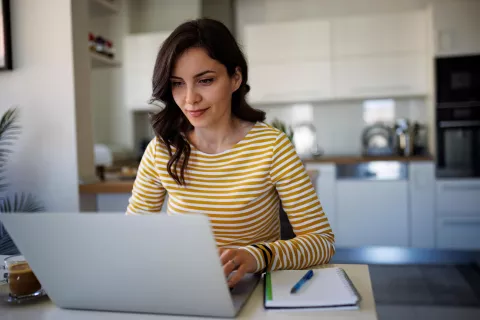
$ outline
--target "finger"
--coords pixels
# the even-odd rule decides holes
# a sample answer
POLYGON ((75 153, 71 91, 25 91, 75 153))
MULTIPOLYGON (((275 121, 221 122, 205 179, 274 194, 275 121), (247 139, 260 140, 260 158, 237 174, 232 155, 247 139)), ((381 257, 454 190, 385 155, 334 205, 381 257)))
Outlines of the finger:
POLYGON ((238 263, 236 259, 234 264, 232 261, 233 260, 228 260, 224 265, 223 267, 225 276, 228 277, 237 267, 239 263, 238 263))
POLYGON ((221 256, 223 252, 227 250, 226 248, 220 247, 219 249, 218 247, 218 252, 219 256, 221 256))
POLYGON ((228 263, 228 261, 234 258, 236 254, 236 250, 232 249, 227 249, 221 254, 220 258, 221 264, 224 265, 228 263))
POLYGON ((233 276, 229 279, 228 283, 229 287, 232 287, 236 285, 243 277, 246 274, 247 266, 246 264, 242 264, 237 270, 233 276))

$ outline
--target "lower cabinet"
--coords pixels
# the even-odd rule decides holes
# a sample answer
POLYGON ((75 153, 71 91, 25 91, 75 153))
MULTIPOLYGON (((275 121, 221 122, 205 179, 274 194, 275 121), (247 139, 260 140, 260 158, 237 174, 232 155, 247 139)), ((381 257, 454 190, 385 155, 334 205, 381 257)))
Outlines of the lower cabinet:
POLYGON ((439 249, 449 249, 472 250, 476 250, 480 249, 480 217, 451 217, 447 218, 437 218, 436 235, 437 233, 436 242, 436 247, 439 249))
POLYGON ((337 227, 336 242, 338 247, 388 246, 409 246, 408 205, 408 181, 345 181, 339 180, 336 187, 337 199, 336 203, 337 211, 337 227))

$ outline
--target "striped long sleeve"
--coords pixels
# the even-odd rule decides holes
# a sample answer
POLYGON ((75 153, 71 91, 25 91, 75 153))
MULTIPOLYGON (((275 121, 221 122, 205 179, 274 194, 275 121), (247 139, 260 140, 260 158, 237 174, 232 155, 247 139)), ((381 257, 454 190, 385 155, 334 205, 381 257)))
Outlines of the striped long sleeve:
POLYGON ((292 144, 285 134, 281 133, 277 138, 273 147, 270 177, 278 193, 285 211, 291 224, 296 237, 290 240, 280 240, 269 243, 258 243, 247 248, 257 259, 258 270, 301 269, 320 264, 328 263, 335 251, 334 244, 334 235, 311 181, 292 144))
POLYGON ((132 195, 129 200, 129 203, 126 214, 133 214, 158 213, 161 209, 166 195, 166 191, 162 184, 156 168, 156 151, 157 139, 153 139, 148 145, 142 157, 132 191, 132 195))
POLYGON ((216 242, 218 247, 241 248, 249 251, 257 259, 257 271, 267 270, 305 268, 310 266, 328 262, 334 252, 334 236, 309 177, 293 146, 284 133, 261 122, 257 122, 245 137, 230 149, 217 154, 207 154, 197 149, 192 144, 190 157, 185 175, 186 186, 180 186, 168 175, 167 168, 169 157, 165 144, 156 138, 150 142, 141 161, 126 214, 152 214, 160 212, 166 193, 168 193, 167 214, 171 215, 194 214, 208 215, 216 242), (294 239, 286 241, 280 240, 280 201, 288 217, 296 235, 294 239))

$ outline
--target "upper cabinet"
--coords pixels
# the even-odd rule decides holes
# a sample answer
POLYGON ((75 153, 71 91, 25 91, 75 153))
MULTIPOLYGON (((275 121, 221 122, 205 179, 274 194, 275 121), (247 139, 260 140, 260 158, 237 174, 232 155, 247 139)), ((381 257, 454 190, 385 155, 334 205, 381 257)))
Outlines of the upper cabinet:
POLYGON ((427 91, 427 72, 426 57, 421 54, 409 54, 387 55, 353 56, 335 60, 332 65, 334 96, 338 98, 354 98, 416 96, 424 95, 427 91))
POLYGON ((124 42, 124 60, 125 84, 124 88, 125 102, 128 109, 133 110, 148 110, 152 108, 157 109, 148 103, 152 94, 152 80, 154 67, 157 55, 160 48, 165 39, 169 36, 170 32, 157 32, 155 33, 150 33, 132 34, 125 37, 124 42))
POLYGON ((252 103, 298 102, 299 101, 308 101, 323 100, 331 98, 332 93, 331 88, 331 80, 330 73, 331 69, 329 61, 298 61, 296 62, 267 64, 251 65, 249 74, 251 90, 247 97, 248 101, 252 103))
POLYGON ((245 30, 245 51, 249 65, 249 80, 251 91, 246 98, 251 103, 270 103, 323 100, 331 98, 330 27, 327 21, 300 21, 261 25, 255 25, 247 26, 245 30), (312 33, 315 37, 312 42, 312 33))
POLYGON ((427 43, 427 25, 425 21, 425 16, 423 12, 420 11, 416 12, 411 12, 359 17, 349 17, 336 19, 332 20, 331 31, 332 29, 332 55, 336 58, 352 56, 377 55, 385 55, 416 52, 425 52, 427 43))
POLYGON ((409 12, 369 16, 340 18, 332 20, 332 73, 334 98, 364 98, 412 96, 425 95, 428 89, 427 64, 427 24, 424 11, 409 12))
POLYGON ((244 43, 249 64, 257 65, 257 64, 285 62, 287 63, 303 61, 328 59, 330 56, 330 24, 326 21, 300 21, 296 22, 289 22, 260 25, 252 25, 246 26, 244 43))
POLYGON ((285 22, 281 23, 246 26, 244 34, 245 51, 249 63, 251 91, 248 99, 252 104, 342 99, 413 96, 426 95, 428 91, 428 24, 425 11, 412 11, 408 12, 357 17, 353 16, 329 20, 285 22))
POLYGON ((435 48, 435 52, 437 56, 450 56, 472 54, 480 54, 480 1, 476 0, 469 1, 462 1, 446 2, 437 1, 433 3, 433 21, 435 32, 434 38, 435 48))

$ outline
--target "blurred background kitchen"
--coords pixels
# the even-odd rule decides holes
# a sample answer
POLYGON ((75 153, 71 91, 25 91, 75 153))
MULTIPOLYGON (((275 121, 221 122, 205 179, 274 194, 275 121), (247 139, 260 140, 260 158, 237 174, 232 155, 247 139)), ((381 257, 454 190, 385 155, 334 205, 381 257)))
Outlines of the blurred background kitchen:
POLYGON ((292 131, 295 145, 311 176, 337 236, 337 245, 343 247, 378 245, 465 249, 480 249, 480 37, 480 1, 431 0, 393 1, 384 0, 340 1, 321 0, 285 1, 280 0, 196 1, 139 0, 133 1, 108 0, 95 1, 89 3, 89 20, 85 22, 85 42, 90 33, 89 53, 91 72, 84 80, 90 89, 90 103, 86 104, 91 110, 97 178, 106 179, 104 184, 86 184, 80 189, 87 192, 97 190, 97 211, 124 211, 138 162, 146 145, 153 137, 149 122, 150 113, 160 110, 161 106, 150 103, 152 67, 160 44, 179 23, 191 18, 210 17, 224 22, 236 36, 248 59, 250 71, 249 81, 252 88, 248 100, 254 106, 267 112, 267 122, 279 121, 292 131), (109 193, 108 188, 124 186, 124 194, 109 193), (113 43, 113 53, 109 56, 110 50, 104 41, 113 43))
MULTIPOLYGON (((64 21, 71 24, 71 34, 65 42, 72 48, 73 90, 71 97, 75 107, 67 116, 76 128, 75 147, 71 150, 76 156, 78 186, 72 210, 124 213, 140 157, 153 135, 149 121, 150 113, 161 110, 161 103, 150 103, 152 70, 160 44, 178 24, 188 19, 208 17, 220 20, 234 33, 248 60, 251 91, 247 98, 252 106, 267 111, 267 123, 280 122, 293 134, 293 141, 311 177, 336 236, 337 262, 370 263, 373 284, 381 318, 479 318, 480 300, 480 0, 89 0, 72 2, 62 13, 72 12, 64 21)), ((14 37, 25 45, 35 37, 20 27, 22 19, 31 18, 30 11, 49 12, 28 0, 12 0, 12 8, 14 37)), ((12 89, 21 83, 11 75, 0 74, 0 85, 12 89)), ((52 210, 62 210, 69 205, 46 199, 52 210)), ((0 91, 0 101, 16 102, 13 94, 0 91)), ((288 222, 283 218, 285 239, 289 237, 288 222)), ((53 39, 49 49, 41 49, 50 54, 56 52, 53 39)), ((50 18, 57 18, 61 13, 58 8, 50 18)), ((58 110, 49 109, 53 117, 58 110)))

